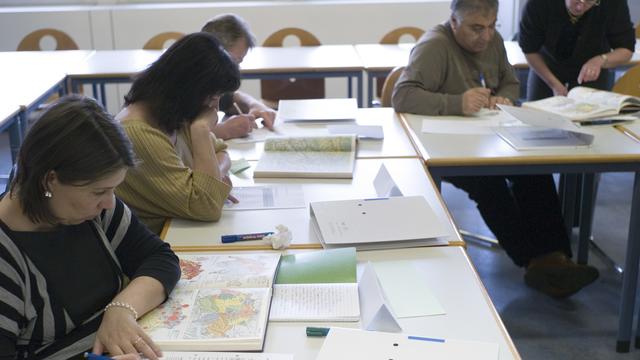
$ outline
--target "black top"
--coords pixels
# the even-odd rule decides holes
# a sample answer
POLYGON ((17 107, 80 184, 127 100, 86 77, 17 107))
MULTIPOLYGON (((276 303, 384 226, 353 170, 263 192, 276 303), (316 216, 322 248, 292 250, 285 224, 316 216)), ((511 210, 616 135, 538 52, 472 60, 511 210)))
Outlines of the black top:
POLYGON ((121 201, 117 199, 115 208, 106 210, 96 219, 76 225, 62 226, 48 232, 23 232, 10 230, 4 223, 0 223, 0 296, 0 359, 23 358, 42 358, 65 359, 90 349, 102 318, 102 309, 122 290, 125 276, 131 279, 141 276, 149 276, 161 282, 167 295, 179 280, 180 272, 177 258, 168 245, 147 229, 121 201))
POLYGON ((633 52, 635 47, 635 34, 633 25, 630 19, 629 10, 626 0, 602 0, 600 6, 594 6, 585 13, 576 23, 572 25, 564 0, 529 0, 524 8, 519 29, 519 44, 525 54, 534 53, 540 53, 551 70, 554 74, 569 72, 569 77, 576 77, 584 63, 593 57, 616 48, 626 48, 633 52))

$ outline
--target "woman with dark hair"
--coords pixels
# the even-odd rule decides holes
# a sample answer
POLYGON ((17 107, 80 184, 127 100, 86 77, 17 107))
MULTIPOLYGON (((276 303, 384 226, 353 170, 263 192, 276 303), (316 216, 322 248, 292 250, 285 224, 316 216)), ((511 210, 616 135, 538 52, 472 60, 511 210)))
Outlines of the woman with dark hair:
POLYGON ((117 189, 117 193, 153 231, 159 233, 166 218, 174 217, 205 221, 217 221, 221 214, 221 209, 232 187, 227 175, 230 164, 225 145, 210 132, 217 122, 218 101, 221 94, 237 90, 240 84, 239 69, 213 35, 205 33, 188 34, 176 42, 155 62, 135 79, 130 91, 125 97, 125 107, 116 117, 121 122, 133 145, 141 164, 127 174, 125 180, 117 189))
POLYGON ((156 360, 160 355, 159 349, 137 324, 136 319, 164 301, 179 279, 180 271, 177 258, 168 245, 147 229, 114 194, 114 190, 134 163, 131 145, 119 125, 92 99, 80 97, 65 97, 50 106, 29 131, 20 149, 17 172, 8 192, 0 200, 0 358, 67 359, 91 350, 96 353, 107 352, 119 359, 138 358, 139 353, 156 360))
POLYGON ((529 0, 525 6, 519 28, 519 44, 523 51, 530 66, 527 88, 527 100, 536 100, 556 95, 566 96, 570 88, 580 85, 609 91, 610 74, 607 70, 628 62, 634 52, 635 42, 634 28, 630 18, 627 0, 529 0))

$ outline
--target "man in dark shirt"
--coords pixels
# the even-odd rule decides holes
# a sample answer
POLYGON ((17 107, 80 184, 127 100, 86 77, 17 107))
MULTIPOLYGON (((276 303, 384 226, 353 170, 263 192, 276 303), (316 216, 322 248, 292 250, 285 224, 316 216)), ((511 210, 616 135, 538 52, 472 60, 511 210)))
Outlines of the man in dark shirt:
MULTIPOLYGON (((229 115, 212 130, 216 137, 226 140, 246 136, 256 127, 255 120, 262 119, 262 124, 269 129, 273 129, 276 115, 275 111, 248 94, 240 91, 224 94, 220 100, 219 109, 229 115)), ((246 22, 235 14, 220 14, 211 19, 203 26, 202 31, 210 33, 217 37, 231 57, 237 64, 241 63, 248 52, 255 44, 255 39, 246 22)))
POLYGON ((556 95, 566 95, 570 88, 580 84, 600 89, 607 90, 609 82, 609 72, 601 70, 615 67, 628 62, 634 50, 635 40, 633 25, 630 20, 629 9, 626 0, 529 0, 524 9, 519 32, 519 44, 525 54, 530 67, 527 95, 528 100, 535 100, 556 95))

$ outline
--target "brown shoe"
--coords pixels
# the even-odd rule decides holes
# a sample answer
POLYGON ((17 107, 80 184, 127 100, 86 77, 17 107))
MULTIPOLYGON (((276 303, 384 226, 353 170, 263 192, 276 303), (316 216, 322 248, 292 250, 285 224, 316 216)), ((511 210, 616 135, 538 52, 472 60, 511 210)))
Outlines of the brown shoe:
POLYGON ((558 251, 543 255, 531 260, 527 268, 524 278, 526 285, 555 298, 564 298, 572 295, 593 282, 599 277, 599 273, 597 269, 591 266, 585 265, 580 265, 573 262, 563 253, 558 251))

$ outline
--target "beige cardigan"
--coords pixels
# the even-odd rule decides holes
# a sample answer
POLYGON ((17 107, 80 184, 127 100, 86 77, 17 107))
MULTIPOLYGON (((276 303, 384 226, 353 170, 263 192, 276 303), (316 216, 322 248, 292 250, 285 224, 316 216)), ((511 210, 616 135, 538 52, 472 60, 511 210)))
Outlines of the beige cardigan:
MULTIPOLYGON (((133 148, 139 162, 137 167, 129 170, 123 183, 117 187, 116 193, 153 232, 160 233, 165 219, 173 217, 204 221, 216 221, 220 218, 223 205, 231 189, 229 185, 204 173, 192 170, 185 162, 190 163, 191 155, 190 131, 179 131, 175 146, 167 135, 140 119, 130 119, 122 123, 125 131, 133 144, 133 148)), ((212 136, 216 152, 226 149, 226 144, 212 136)))

